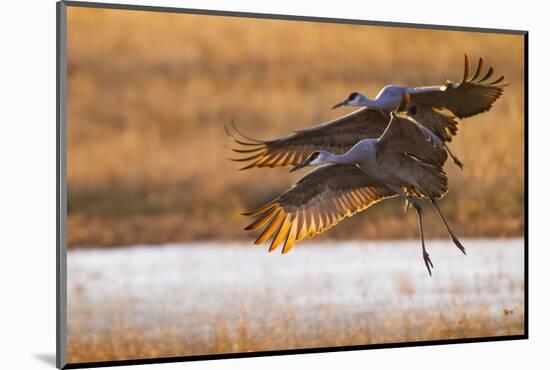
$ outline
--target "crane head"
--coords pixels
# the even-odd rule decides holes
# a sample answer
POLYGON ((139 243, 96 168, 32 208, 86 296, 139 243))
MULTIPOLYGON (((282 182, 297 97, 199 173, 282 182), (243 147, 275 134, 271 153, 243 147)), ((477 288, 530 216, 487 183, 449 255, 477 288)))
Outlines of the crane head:
POLYGON ((339 103, 338 103, 331 108, 334 109, 344 106, 357 106, 362 105, 362 101, 363 101, 365 97, 361 94, 357 92, 352 92, 346 99, 339 103))
POLYGON ((328 163, 332 155, 331 153, 322 150, 318 150, 311 153, 309 157, 303 162, 299 164, 292 168, 289 172, 293 172, 302 168, 309 166, 321 165, 322 164, 328 163))

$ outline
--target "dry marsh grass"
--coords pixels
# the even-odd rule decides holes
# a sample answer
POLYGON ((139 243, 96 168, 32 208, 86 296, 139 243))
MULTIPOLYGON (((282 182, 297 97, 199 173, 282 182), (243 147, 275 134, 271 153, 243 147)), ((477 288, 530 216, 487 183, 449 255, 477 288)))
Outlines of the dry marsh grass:
POLYGON ((505 241, 465 240, 469 256, 464 257, 447 241, 428 241, 428 247, 436 266, 433 277, 428 277, 420 257, 418 241, 348 242, 310 243, 294 250, 292 255, 270 255, 249 247, 245 242, 238 244, 195 243, 186 245, 98 250, 77 250, 69 252, 68 279, 68 357, 70 362, 78 362, 304 348, 330 347, 368 344, 517 335, 524 334, 524 314, 523 239, 505 241))
MULTIPOLYGON (((514 312, 520 309, 502 311, 496 318, 489 314, 489 307, 482 305, 477 312, 467 313, 468 307, 457 306, 447 307, 437 313, 401 312, 388 312, 375 323, 373 319, 358 315, 342 319, 339 314, 328 307, 320 310, 323 314, 317 322, 304 325, 288 307, 269 306, 274 310, 282 310, 287 316, 277 321, 263 322, 264 325, 250 325, 248 313, 244 310, 240 313, 236 329, 233 323, 222 317, 213 318, 211 325, 201 336, 189 336, 168 325, 149 331, 140 330, 125 324, 123 319, 124 313, 114 310, 111 314, 122 317, 116 326, 95 335, 89 335, 92 329, 85 326, 75 328, 79 334, 69 337, 69 345, 68 357, 71 363, 186 356, 197 355, 331 347, 438 340, 446 339, 483 338, 494 336, 524 335, 524 317, 514 312)), ((193 316, 187 320, 195 320, 193 316)))
MULTIPOLYGON (((285 169, 237 171, 238 166, 225 159, 231 155, 223 145, 229 144, 222 127, 233 117, 241 128, 252 136, 271 138, 342 115, 343 111, 332 111, 329 107, 355 89, 372 96, 385 84, 421 85, 441 83, 449 78, 461 78, 463 53, 484 57, 510 85, 491 112, 461 122, 459 134, 451 146, 465 164, 463 172, 448 163, 451 190, 442 204, 459 235, 474 237, 523 236, 524 221, 523 152, 523 38, 518 36, 366 26, 328 24, 79 8, 69 8, 68 30, 68 246, 103 246, 195 240, 251 238, 241 230, 247 221, 239 213, 273 198, 304 174, 289 175, 285 169)), ((400 202, 389 200, 337 226, 321 238, 404 238, 417 236, 414 216, 403 216, 400 202)), ((433 214, 427 213, 426 232, 429 237, 442 237, 446 234, 433 214)))

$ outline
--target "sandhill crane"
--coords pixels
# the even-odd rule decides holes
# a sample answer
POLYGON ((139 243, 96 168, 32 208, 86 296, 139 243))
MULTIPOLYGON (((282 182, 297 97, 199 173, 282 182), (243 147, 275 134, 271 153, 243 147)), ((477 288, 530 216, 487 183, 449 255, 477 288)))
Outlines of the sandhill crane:
MULTIPOLYGON (((503 76, 490 83, 483 83, 494 74, 492 66, 482 78, 483 61, 481 57, 474 73, 471 77, 469 59, 465 55, 465 65, 464 76, 461 82, 455 83, 448 81, 444 86, 412 88, 391 86, 383 89, 375 100, 369 100, 359 93, 353 93, 345 100, 335 106, 367 106, 349 114, 323 124, 297 131, 295 134, 272 140, 256 140, 241 134, 245 140, 234 137, 228 133, 236 143, 247 148, 238 148, 233 151, 246 155, 236 161, 250 162, 242 168, 291 166, 302 162, 316 148, 331 151, 338 155, 348 150, 358 141, 369 138, 378 138, 388 125, 388 112, 396 108, 406 91, 411 95, 410 112, 415 119, 430 130, 444 142, 450 142, 457 131, 457 118, 465 118, 489 110, 494 102, 502 93, 503 76)), ((462 168, 462 164, 450 150, 446 144, 443 145, 455 163, 462 168)))
MULTIPOLYGON (((503 83, 504 75, 491 82, 485 82, 493 75, 494 71, 492 67, 483 75, 484 58, 479 58, 478 64, 474 73, 470 75, 470 60, 465 54, 463 79, 459 82, 454 82, 447 80, 445 84, 439 86, 417 87, 412 87, 389 85, 382 88, 374 99, 370 99, 358 92, 353 92, 343 101, 333 106, 333 109, 344 106, 356 106, 367 107, 384 113, 388 113, 396 109, 402 100, 403 94, 410 94, 413 107, 410 111, 416 119, 435 133, 444 141, 451 141, 457 130, 457 119, 467 118, 490 110, 493 104, 501 95, 506 84, 503 83)), ((462 168, 462 164, 452 152, 446 147, 455 164, 462 168)))
MULTIPOLYGON (((447 177, 443 169, 447 154, 440 139, 405 113, 391 112, 389 125, 378 139, 365 139, 358 142, 348 151, 340 155, 324 150, 315 150, 303 162, 296 165, 292 170, 308 166, 321 166, 310 172, 279 197, 254 211, 244 214, 257 217, 245 230, 253 230, 268 224, 254 243, 259 244, 274 236, 269 251, 273 251, 284 241, 282 253, 287 253, 297 241, 314 236, 333 226, 345 217, 349 217, 381 200, 399 196, 415 207, 418 217, 423 259, 430 277, 433 266, 425 247, 422 217, 422 208, 418 202, 417 198, 428 198, 435 208, 455 245, 465 254, 464 248, 449 226, 437 202, 446 194, 448 188, 447 177)), ((407 100, 407 93, 402 101, 407 100)))

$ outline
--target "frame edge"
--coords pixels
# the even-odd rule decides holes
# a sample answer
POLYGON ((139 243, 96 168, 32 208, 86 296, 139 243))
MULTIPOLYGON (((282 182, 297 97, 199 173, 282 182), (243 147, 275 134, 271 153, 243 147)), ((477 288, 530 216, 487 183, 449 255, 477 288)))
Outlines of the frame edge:
POLYGON ((59 0, 56 4, 56 206, 56 299, 56 367, 60 369, 65 367, 67 363, 67 264, 66 227, 67 194, 66 177, 66 84, 67 58, 66 54, 67 46, 67 6, 65 2, 59 0))

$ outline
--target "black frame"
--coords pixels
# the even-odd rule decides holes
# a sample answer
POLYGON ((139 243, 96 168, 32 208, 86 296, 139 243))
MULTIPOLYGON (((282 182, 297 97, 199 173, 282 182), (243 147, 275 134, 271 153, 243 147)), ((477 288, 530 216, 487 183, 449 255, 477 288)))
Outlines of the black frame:
POLYGON ((388 348, 396 348, 420 346, 519 340, 529 338, 528 281, 529 276, 528 263, 528 233, 529 229, 528 216, 528 87, 528 30, 514 30, 405 23, 303 16, 181 8, 124 4, 117 4, 71 1, 58 1, 56 5, 56 37, 57 41, 56 82, 56 215, 56 338, 56 367, 60 369, 91 368, 95 367, 166 363, 208 360, 316 353, 388 348), (67 343, 67 326, 66 255, 67 251, 66 238, 67 185, 66 180, 66 74, 67 70, 66 51, 67 40, 66 9, 68 7, 79 7, 156 12, 162 12, 252 18, 315 22, 383 26, 424 29, 523 35, 524 39, 524 221, 524 334, 520 335, 451 339, 396 343, 391 343, 299 349, 184 356, 143 359, 119 360, 77 363, 67 363, 66 353, 67 343))

